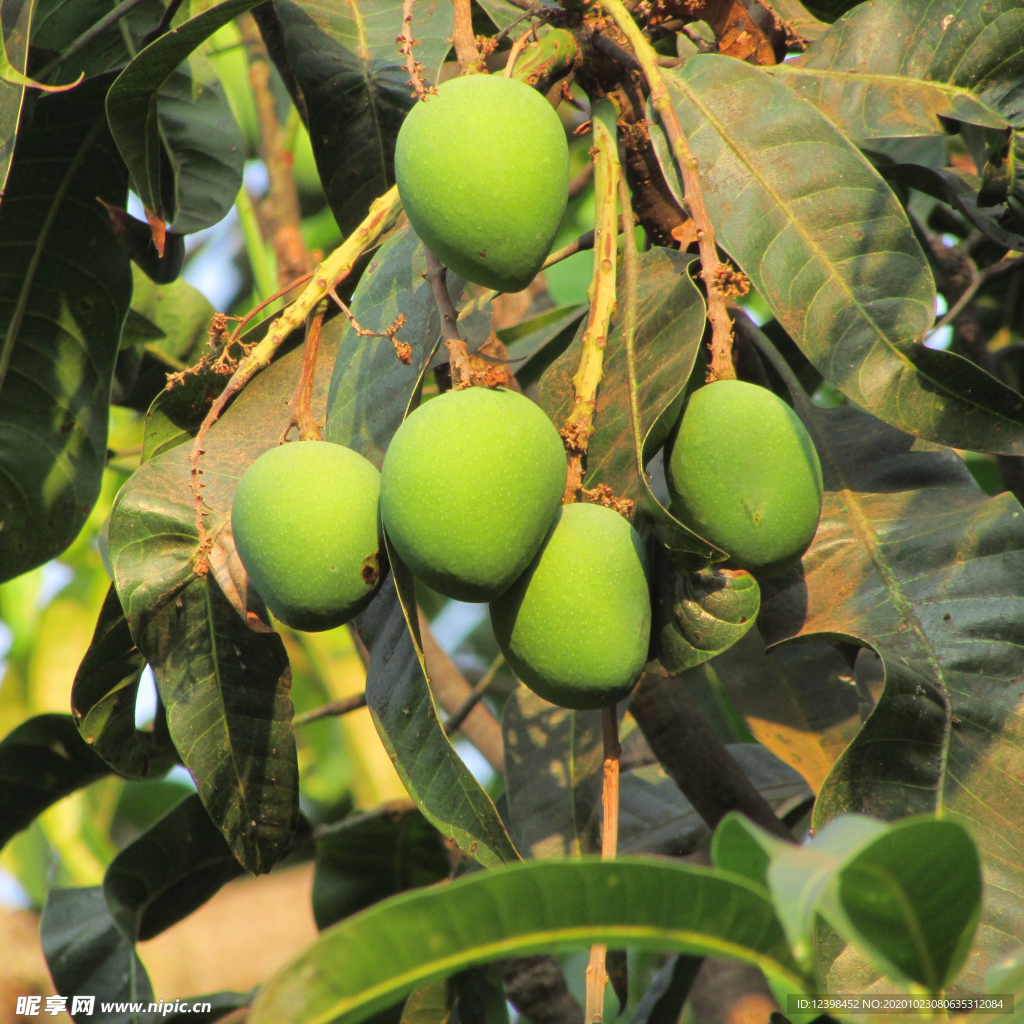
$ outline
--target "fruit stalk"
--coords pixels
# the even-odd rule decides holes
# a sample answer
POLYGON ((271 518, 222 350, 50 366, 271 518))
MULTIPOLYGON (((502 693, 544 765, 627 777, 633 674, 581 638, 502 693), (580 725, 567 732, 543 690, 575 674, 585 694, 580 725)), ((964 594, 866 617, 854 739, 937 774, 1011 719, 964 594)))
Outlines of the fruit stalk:
POLYGON ((592 432, 597 390, 603 375, 603 359, 611 318, 616 305, 616 271, 619 218, 617 209, 619 170, 616 133, 616 109, 610 101, 602 100, 594 104, 592 115, 594 145, 591 150, 595 166, 594 179, 596 211, 595 218, 593 274, 588 294, 590 305, 587 326, 582 338, 580 364, 573 379, 574 393, 573 406, 560 432, 568 454, 568 472, 563 504, 575 502, 582 483, 582 461, 587 451, 592 432))
POLYGON ((652 103, 666 132, 683 179, 686 203, 696 226, 703 280, 707 291, 707 316, 712 325, 711 360, 707 378, 709 382, 722 379, 735 379, 736 375, 732 360, 733 326, 727 310, 725 285, 729 279, 729 269, 719 261, 714 228, 704 205, 698 173, 698 162, 688 144, 671 101, 665 81, 658 64, 658 56, 620 0, 600 0, 601 5, 612 18, 631 44, 649 85, 652 103))
POLYGON ((472 24, 471 0, 454 0, 454 21, 452 42, 463 75, 485 73, 486 67, 476 42, 472 24))
POLYGON ((224 390, 212 405, 197 433, 190 454, 190 487, 193 498, 199 544, 193 569, 199 575, 205 575, 210 570, 209 553, 214 540, 205 528, 200 463, 206 436, 229 402, 252 378, 269 364, 280 345, 293 331, 303 326, 308 316, 338 282, 346 278, 360 257, 376 245, 382 233, 393 224, 401 208, 397 187, 393 187, 374 202, 362 224, 325 260, 315 270, 312 280, 292 304, 272 323, 265 336, 241 361, 224 390))
MULTIPOLYGON (((619 766, 621 750, 619 742, 617 708, 613 705, 602 710, 604 751, 602 802, 602 841, 601 856, 605 861, 616 857, 619 810, 619 766)), ((590 958, 586 972, 586 1001, 585 1024, 600 1024, 603 1020, 604 995, 608 978, 606 967, 607 946, 596 945, 591 948, 590 958)))
POLYGON ((283 444, 293 425, 298 429, 300 440, 321 440, 321 426, 312 414, 311 407, 312 392, 320 343, 321 330, 327 306, 326 300, 322 300, 307 323, 302 365, 298 382, 293 396, 289 404, 290 418, 281 438, 283 444))

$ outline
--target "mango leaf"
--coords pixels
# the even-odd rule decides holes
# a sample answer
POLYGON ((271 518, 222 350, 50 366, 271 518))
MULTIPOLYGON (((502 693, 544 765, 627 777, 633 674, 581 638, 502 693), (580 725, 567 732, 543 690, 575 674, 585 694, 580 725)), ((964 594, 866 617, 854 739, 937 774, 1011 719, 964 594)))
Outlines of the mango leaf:
POLYGON ((859 699, 847 661, 826 639, 809 639, 777 647, 767 654, 762 635, 755 627, 733 646, 709 663, 755 738, 788 765, 797 770, 816 794, 820 790, 831 767, 860 729, 859 699))
MULTIPOLYGON (((622 320, 625 303, 621 297, 609 330, 594 421, 584 468, 583 487, 609 486, 616 497, 632 499, 640 511, 658 523, 659 537, 676 550, 692 553, 698 561, 716 556, 717 550, 677 522, 652 494, 642 467, 664 441, 681 412, 684 390, 698 354, 705 321, 703 301, 688 273, 693 256, 661 248, 637 255, 637 327, 630 354, 623 339, 622 320)), ((572 379, 579 362, 585 323, 581 323, 575 339, 541 376, 538 401, 556 425, 563 423, 574 399, 572 379)))
MULTIPOLYGON (((521 685, 506 701, 502 717, 506 765, 506 795, 513 838, 525 855, 541 858, 562 857, 598 852, 603 754, 601 712, 574 712, 549 704, 521 685)), ((620 777, 619 849, 622 854, 649 853, 673 856, 686 856, 709 838, 708 827, 657 762, 636 726, 623 734, 622 773, 620 777)), ((759 744, 731 744, 729 750, 752 783, 777 810, 809 796, 806 785, 797 773, 759 744)))
POLYGON ((934 993, 943 989, 956 977, 965 962, 981 911, 982 884, 979 854, 965 826, 954 822, 919 817, 889 827, 871 817, 840 815, 799 847, 780 841, 736 813, 724 819, 716 833, 711 853, 716 866, 739 873, 769 888, 796 957, 810 966, 817 915, 823 916, 845 941, 854 942, 885 974, 908 979, 934 993))
POLYGON ((654 566, 655 583, 654 624, 652 631, 652 658, 646 669, 664 675, 676 675, 705 662, 735 645, 755 623, 760 603, 760 590, 754 577, 744 571, 718 570, 711 569, 696 573, 683 572, 667 559, 660 559, 654 566))
POLYGON ((82 1010, 74 1017, 77 1024, 136 1024, 137 1015, 129 1006, 132 1001, 148 1005, 155 998, 144 966, 129 941, 119 932, 107 908, 101 886, 79 888, 53 888, 49 892, 40 923, 40 931, 44 955, 57 992, 69 998, 69 1007, 75 994, 96 994, 95 1006, 88 1011, 82 1010), (112 1000, 104 1011, 100 996, 112 1000))
POLYGON ((139 682, 146 663, 133 638, 113 584, 108 591, 88 650, 75 676, 71 699, 73 717, 79 733, 92 750, 114 771, 123 776, 134 778, 156 777, 177 762, 177 755, 166 733, 165 724, 149 733, 135 728, 135 711, 139 682))
POLYGON ((103 881, 103 892, 110 913, 123 935, 133 943, 153 938, 203 904, 225 884, 242 873, 242 869, 217 826, 212 822, 197 793, 185 798, 140 837, 121 850, 108 867, 103 881))
MULTIPOLYGON (((214 569, 217 579, 196 576, 191 562, 197 547, 194 513, 189 487, 188 447, 179 446, 144 464, 121 492, 112 512, 109 537, 116 586, 138 646, 152 666, 167 713, 171 737, 195 779, 206 808, 224 832, 241 862, 251 871, 267 870, 288 845, 297 813, 297 770, 294 740, 290 730, 289 672, 283 647, 277 634, 252 631, 247 621, 259 629, 263 606, 249 601, 245 575, 230 536, 230 509, 235 486, 248 465, 267 449, 276 445, 288 420, 287 401, 294 391, 301 363, 301 351, 293 349, 252 380, 210 432, 202 465, 208 528, 215 533, 214 569)), ((329 372, 337 349, 326 328, 313 389, 313 415, 323 417, 329 372)))
POLYGON ((652 980, 638 1002, 631 1019, 631 1024, 677 1024, 690 990, 703 963, 703 958, 678 953, 669 959, 652 980))
POLYGON ((181 383, 160 392, 149 407, 144 424, 142 461, 148 461, 194 438, 213 402, 223 390, 228 378, 208 368, 184 378, 181 383))
POLYGON ((195 49, 224 24, 255 5, 258 0, 226 0, 183 23, 142 49, 115 80, 107 96, 106 107, 110 128, 143 205, 179 233, 194 232, 219 221, 232 206, 240 186, 244 152, 244 143, 218 79, 205 59, 188 60, 195 49), (184 71, 178 67, 189 60, 184 71))
MULTIPOLYGON (((705 202, 721 244, 746 273, 779 322, 828 381, 869 412, 907 432, 967 449, 1011 454, 1024 451, 1024 399, 972 363, 951 353, 926 348, 918 342, 934 321, 935 288, 926 259, 895 196, 852 143, 813 107, 779 82, 747 64, 716 55, 699 55, 665 76, 682 127, 699 162, 705 202), (781 152, 777 139, 788 140, 781 152)), ((661 165, 670 179, 675 175, 662 132, 653 131, 661 165)))
POLYGON ((419 811, 410 804, 403 806, 387 806, 362 814, 353 815, 332 826, 327 834, 318 839, 312 898, 313 915, 318 928, 322 930, 348 916, 394 894, 447 879, 452 868, 440 835, 419 811))
MULTIPOLYGON (((367 610, 355 622, 370 655, 366 697, 378 731, 408 791, 430 822, 465 852, 488 865, 516 859, 516 853, 489 798, 454 751, 441 726, 427 680, 418 636, 408 623, 415 620, 415 599, 409 574, 391 551, 392 575, 367 610)), ((410 364, 399 361, 388 339, 363 339, 339 318, 324 328, 324 338, 342 333, 328 400, 327 439, 354 449, 379 466, 390 440, 407 413, 440 338, 440 321, 430 288, 425 279, 425 250, 411 229, 405 227, 386 242, 358 283, 352 302, 353 313, 364 328, 381 332, 401 315, 406 319, 397 337, 411 346, 410 364)), ((463 293, 463 280, 449 274, 448 286, 454 301, 463 293)))
POLYGON ((131 304, 132 312, 144 318, 157 333, 153 339, 158 342, 156 349, 175 360, 191 365, 205 352, 211 321, 216 312, 203 293, 182 278, 167 284, 157 284, 138 268, 133 266, 133 290, 131 304))
POLYGON ((107 216, 97 197, 116 205, 125 204, 128 183, 103 119, 104 80, 96 79, 68 93, 43 97, 37 102, 31 127, 21 133, 0 211, 0 245, 4 252, 4 273, 0 286, 0 469, 0 565, 0 581, 13 578, 59 554, 74 540, 96 501, 106 460, 109 392, 131 288, 128 261, 108 231, 107 216))
MULTIPOLYGON (((315 0, 280 0, 274 5, 284 30, 286 53, 306 100, 309 116, 309 133, 320 177, 337 223, 346 235, 361 222, 371 202, 394 184, 393 160, 398 131, 406 114, 416 101, 396 41, 402 30, 403 4, 398 0, 357 0, 341 5, 315 0)), ((417 42, 415 59, 425 66, 424 82, 434 83, 450 44, 454 19, 452 6, 444 0, 427 0, 414 6, 412 30, 417 42)))
POLYGON ((252 997, 251 993, 243 993, 228 991, 191 996, 182 1004, 179 1012, 160 1015, 160 1021, 164 1024, 213 1024, 233 1011, 249 1005, 252 997), (193 1008, 198 1004, 210 1005, 209 1011, 200 1011, 193 1008))
POLYGON ((815 410, 804 401, 799 406, 821 457, 825 479, 823 513, 816 537, 799 567, 764 589, 760 626, 769 645, 794 637, 842 637, 876 650, 885 667, 885 687, 871 716, 830 770, 813 813, 816 829, 841 812, 856 811, 892 820, 917 813, 934 813, 971 825, 986 866, 986 908, 979 934, 979 949, 962 984, 970 986, 993 958, 1003 955, 1024 922, 1024 880, 1015 851, 1024 830, 1015 764, 1021 764, 1024 741, 1016 722, 1024 676, 1024 647, 1016 610, 1024 597, 1024 513, 1010 493, 987 499, 954 453, 899 432, 853 408, 815 410))
POLYGON ((945 118, 997 129, 1024 122, 1024 108, 1019 83, 1024 70, 1024 12, 1014 0, 881 0, 872 4, 863 4, 846 14, 801 56, 772 68, 769 72, 816 106, 852 139, 894 138, 946 134, 945 118))
POLYGON ((367 701, 375 726, 407 791, 434 827, 467 854, 488 868, 518 859, 518 855, 503 826, 492 801, 455 752, 442 727, 425 670, 422 653, 406 617, 409 607, 415 615, 412 576, 389 548, 392 572, 369 608, 355 620, 356 629, 370 653, 366 687, 367 701), (399 597, 399 587, 406 591, 405 608, 399 597))
POLYGON ((70 715, 44 714, 28 719, 9 733, 0 744, 0 848, 48 807, 69 794, 109 774, 111 769, 81 738, 70 715))
POLYGON ((25 82, 17 80, 26 73, 30 31, 34 10, 34 0, 15 2, 8 1, 0 5, 0 95, 0 196, 3 193, 12 161, 24 97, 25 82))
POLYGON ((736 876, 689 865, 624 857, 615 861, 537 861, 473 874, 452 883, 396 896, 327 930, 315 944, 262 987, 248 1018, 251 1024, 293 1024, 323 1020, 355 1024, 403 994, 463 967, 521 954, 583 949, 592 943, 732 957, 755 964, 786 987, 799 990, 803 981, 765 892, 736 876))

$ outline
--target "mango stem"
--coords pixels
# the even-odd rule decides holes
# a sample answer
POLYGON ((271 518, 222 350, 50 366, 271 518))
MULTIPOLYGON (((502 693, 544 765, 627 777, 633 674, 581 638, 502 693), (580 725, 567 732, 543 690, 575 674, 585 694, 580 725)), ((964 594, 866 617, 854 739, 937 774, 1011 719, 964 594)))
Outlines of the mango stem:
MULTIPOLYGON (((613 705, 603 709, 604 770, 602 794, 602 842, 601 855, 603 860, 615 859, 617 851, 619 808, 619 772, 621 748, 619 742, 617 708, 613 705)), ((607 945, 593 945, 590 952, 590 958, 586 972, 586 997, 585 1024, 601 1024, 603 1019, 604 995, 608 978, 606 967, 607 945)))
POLYGON ((686 202, 696 227, 703 279, 707 292, 707 316, 712 325, 711 362, 707 377, 708 382, 736 378, 732 357, 733 326, 727 310, 727 287, 731 277, 730 268, 720 263, 715 238, 715 231, 704 204, 698 172, 698 162, 689 146, 670 98, 664 77, 659 66, 657 54, 620 0, 599 0, 601 5, 613 19, 631 45, 642 68, 650 89, 651 100, 664 128, 682 176, 686 202))
POLYGON ((568 472, 563 504, 576 502, 583 478, 582 464, 592 434, 597 391, 603 376, 603 360, 611 318, 616 306, 616 276, 619 217, 617 208, 620 171, 617 148, 616 129, 617 112, 611 100, 599 100, 592 107, 592 119, 594 142, 591 153, 594 162, 595 214, 593 274, 588 294, 590 305, 587 325, 581 341, 582 350, 578 369, 573 378, 574 394, 573 406, 560 431, 568 455, 568 472))

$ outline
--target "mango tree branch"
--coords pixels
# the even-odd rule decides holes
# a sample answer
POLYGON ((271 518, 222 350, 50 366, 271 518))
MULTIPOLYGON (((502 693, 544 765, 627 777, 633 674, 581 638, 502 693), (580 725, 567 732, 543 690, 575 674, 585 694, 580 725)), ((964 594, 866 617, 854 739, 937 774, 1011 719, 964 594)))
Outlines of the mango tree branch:
POLYGON ((595 166, 595 217, 593 273, 588 295, 590 306, 587 325, 582 340, 582 351, 578 370, 573 378, 574 394, 573 406, 560 432, 568 454, 568 473, 563 503, 575 502, 582 483, 582 462, 589 445, 598 387, 603 376, 603 360, 610 322, 616 303, 616 271, 619 219, 617 210, 619 169, 616 133, 616 110, 611 101, 602 100, 595 103, 593 109, 594 145, 591 150, 595 166))
POLYGON ((214 540, 205 527, 200 461, 207 434, 231 399, 258 373, 269 364, 280 345, 293 331, 302 327, 310 314, 327 295, 329 290, 349 274, 360 257, 376 245, 380 236, 394 221, 401 209, 397 187, 393 187, 372 204, 366 218, 344 243, 316 268, 312 280, 298 297, 270 326, 265 337, 244 356, 225 388, 210 408, 194 440, 190 454, 190 486, 194 503, 199 544, 193 568, 198 575, 205 575, 210 569, 208 556, 214 540))
POLYGON ((707 315, 712 326, 711 361, 707 380, 735 379, 732 357, 732 322, 727 312, 725 285, 729 271, 719 261, 713 225, 704 206, 698 172, 698 163, 689 146, 674 109, 658 61, 658 56, 620 0, 598 0, 629 41, 641 65, 650 89, 652 103, 666 132, 683 179, 686 203, 696 226, 703 278, 707 292, 707 315))
POLYGON ((461 70, 462 75, 486 72, 486 68, 475 38, 472 23, 471 0, 453 0, 454 12, 454 24, 452 41, 461 70))

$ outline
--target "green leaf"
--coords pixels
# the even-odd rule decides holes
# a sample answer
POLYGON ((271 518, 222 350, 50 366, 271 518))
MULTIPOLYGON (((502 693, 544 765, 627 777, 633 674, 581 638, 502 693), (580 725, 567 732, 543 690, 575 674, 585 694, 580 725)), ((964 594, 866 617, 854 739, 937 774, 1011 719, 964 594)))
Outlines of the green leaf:
POLYGON ((76 674, 71 695, 72 711, 79 733, 89 746, 114 771, 129 778, 147 778, 161 774, 177 763, 177 755, 166 734, 166 726, 148 733, 135 728, 135 711, 139 682, 146 663, 133 638, 115 589, 112 584, 106 596, 89 648, 76 674))
POLYGON ((185 236, 212 226, 222 220, 232 208, 242 184, 244 161, 244 141, 221 84, 210 62, 199 54, 193 54, 187 62, 172 72, 159 88, 156 105, 160 135, 166 149, 173 175, 174 203, 171 230, 185 236))
POLYGON ((522 17, 524 11, 505 0, 479 0, 480 5, 498 29, 503 29, 522 17))
POLYGON ((740 640, 754 624, 760 605, 760 590, 754 577, 744 571, 716 570, 688 573, 674 566, 665 558, 655 563, 654 627, 652 631, 652 661, 647 671, 660 670, 660 674, 675 675, 701 664, 728 649, 740 640))
POLYGON ((487 793, 457 755, 439 723, 438 711, 427 681, 421 650, 415 641, 399 597, 399 586, 406 592, 406 607, 415 610, 412 577, 390 549, 391 575, 367 610, 355 620, 356 628, 370 654, 366 685, 367 702, 378 732, 407 791, 435 829, 487 868, 519 858, 487 793))
POLYGON ((183 23, 142 49, 112 84, 105 101, 111 132, 130 172, 136 190, 146 209, 168 222, 180 215, 182 227, 174 224, 175 231, 195 231, 219 220, 233 203, 241 182, 241 168, 244 157, 242 138, 219 83, 204 72, 198 84, 193 77, 190 96, 181 77, 170 81, 181 64, 217 29, 256 4, 260 0, 226 0, 183 23), (169 172, 174 181, 166 181, 169 172))
POLYGON ((439 833, 418 810, 410 806, 385 807, 362 814, 353 815, 331 827, 331 831, 317 842, 316 868, 313 881, 312 904, 314 919, 321 930, 354 913, 397 893, 447 879, 450 873, 450 862, 439 833))
POLYGON ((963 966, 980 917, 982 893, 981 869, 978 853, 969 833, 960 823, 920 817, 890 827, 874 819, 855 815, 840 815, 800 847, 780 841, 735 813, 724 820, 713 843, 713 861, 718 867, 739 872, 769 888, 797 959, 810 963, 814 930, 819 914, 846 940, 854 942, 887 974, 906 978, 934 993, 946 988, 963 966))
POLYGON ((0 196, 4 191, 14 152, 26 85, 30 80, 18 80, 26 73, 31 24, 36 0, 18 3, 8 0, 0 5, 0 196))
POLYGON ((180 278, 169 284, 157 284, 138 268, 133 265, 133 291, 130 310, 143 317, 159 331, 157 349, 173 359, 191 365, 205 352, 209 334, 210 323, 217 311, 197 288, 180 278))
POLYGON ((110 915, 100 886, 80 888, 55 888, 50 890, 40 923, 42 947, 56 990, 69 998, 69 1010, 73 995, 96 994, 95 1008, 90 1015, 81 1010, 77 1020, 94 1024, 136 1024, 137 1016, 123 1004, 135 1001, 147 1004, 155 999, 146 971, 130 942, 122 936, 110 915), (110 1004, 110 1010, 103 1011, 101 1000, 110 1004))
MULTIPOLYGON (((144 464, 120 493, 112 513, 109 535, 115 582, 137 644, 153 668, 175 744, 195 780, 207 810, 222 829, 243 865, 254 872, 268 870, 288 845, 295 826, 298 793, 295 745, 290 728, 289 670, 279 636, 261 631, 262 605, 249 602, 246 578, 229 532, 231 501, 239 478, 252 461, 277 443, 288 421, 287 402, 294 391, 302 359, 301 350, 291 350, 253 380, 210 431, 201 464, 208 528, 215 534, 212 574, 197 578, 191 562, 197 548, 194 507, 189 489, 189 450, 182 445, 144 464)), ((313 393, 313 416, 323 417, 328 377, 336 349, 325 329, 313 393)))
MULTIPOLYGON (((323 186, 340 229, 347 234, 361 222, 371 202, 394 184, 393 160, 398 131, 405 116, 415 101, 404 62, 395 45, 402 28, 403 4, 398 0, 353 0, 345 4, 328 4, 318 0, 280 0, 274 5, 283 27, 287 55, 308 104, 310 138, 323 186)), ((434 83, 450 44, 454 22, 453 7, 447 3, 418 4, 413 13, 412 31, 418 43, 414 51, 416 60, 425 66, 422 76, 426 83, 434 83)))
POLYGON ((844 637, 878 652, 885 668, 885 688, 869 719, 830 771, 815 808, 815 828, 844 811, 861 812, 892 820, 920 812, 969 823, 988 866, 989 898, 979 936, 985 954, 972 959, 969 972, 982 972, 990 958, 1002 955, 1024 919, 1024 878, 1016 852, 1024 830, 1013 765, 1024 763, 1023 744, 1014 724, 1024 676, 1024 639, 1017 612, 1024 598, 1024 512, 1010 493, 987 499, 954 453, 903 434, 852 408, 817 410, 800 406, 821 458, 826 482, 819 530, 800 567, 764 589, 760 625, 769 644, 800 636, 844 637))
POLYGON ((126 201, 127 181, 102 117, 105 81, 93 80, 68 93, 39 98, 31 126, 22 132, 0 210, 0 246, 4 253, 4 273, 0 283, 0 469, 0 581, 10 579, 56 556, 74 540, 96 502, 106 461, 109 394, 131 287, 128 262, 109 232, 106 213, 96 197, 119 206, 126 201))
POLYGON ((60 714, 44 714, 28 719, 9 733, 0 744, 0 847, 56 801, 111 773, 108 765, 92 751, 79 734, 70 715, 60 714))
MULTIPOLYGON (((612 319, 605 350, 602 378, 585 465, 583 487, 609 486, 616 497, 631 499, 658 525, 660 538, 677 550, 690 552, 703 561, 717 554, 717 550, 677 522, 652 494, 643 467, 663 442, 679 415, 685 387, 698 355, 705 320, 703 301, 688 272, 694 257, 661 247, 638 255, 637 326, 631 359, 622 340, 622 316, 624 302, 620 294, 618 315, 612 319), (634 406, 637 423, 634 431, 634 406)), ((572 378, 579 363, 584 323, 573 342, 546 370, 540 380, 539 402, 556 425, 563 423, 574 399, 572 378)))
POLYGON ((200 907, 225 884, 243 872, 219 829, 211 820, 198 794, 193 794, 182 801, 140 837, 121 850, 108 867, 104 878, 103 891, 111 915, 124 936, 134 943, 152 938, 200 907))
POLYGON ((208 368, 189 376, 172 388, 161 391, 153 401, 146 415, 143 437, 142 461, 149 461, 194 438, 214 401, 226 385, 228 378, 208 368))
POLYGON ((859 6, 838 21, 801 56, 772 68, 769 72, 812 103, 853 139, 893 138, 947 134, 943 117, 992 128, 1006 128, 1008 123, 1024 124, 1024 112, 1017 94, 1024 69, 1024 14, 1016 0, 884 0, 859 6))
MULTIPOLYGON (((780 83, 747 64, 716 55, 699 55, 665 76, 680 120, 699 164, 705 202, 721 244, 742 268, 777 319, 826 379, 854 402, 894 426, 920 436, 971 450, 1013 453, 1024 451, 1024 398, 961 357, 921 346, 920 339, 934 322, 935 291, 927 261, 895 196, 852 143, 813 107, 780 83), (787 139, 783 152, 776 140, 787 139)), ((671 178, 674 174, 663 135, 654 131, 661 164, 671 178)))
MULTIPOLYGON (((440 339, 440 320, 429 284, 425 281, 426 264, 425 249, 409 226, 394 233, 379 250, 358 283, 350 306, 362 328, 381 333, 403 316, 404 322, 396 337, 412 347, 411 363, 401 363, 388 339, 360 337, 343 317, 337 317, 324 327, 322 338, 340 341, 329 393, 325 433, 327 439, 353 448, 380 468, 389 442, 406 415, 414 395, 440 339)), ((454 302, 458 302, 465 285, 455 274, 448 274, 448 288, 454 302)))
POLYGON ((615 861, 538 861, 472 874, 453 883, 400 895, 338 924, 263 987, 248 1017, 250 1024, 308 1024, 331 1021, 355 1024, 403 994, 464 967, 521 954, 583 949, 593 943, 730 957, 755 964, 786 987, 800 989, 802 973, 791 957, 782 930, 765 895, 742 879, 691 865, 625 857, 615 861))

